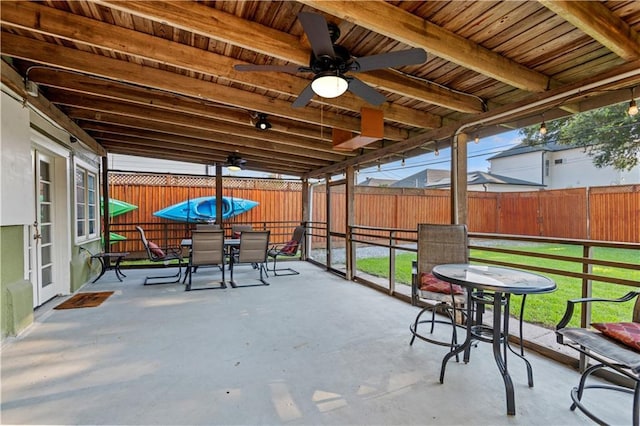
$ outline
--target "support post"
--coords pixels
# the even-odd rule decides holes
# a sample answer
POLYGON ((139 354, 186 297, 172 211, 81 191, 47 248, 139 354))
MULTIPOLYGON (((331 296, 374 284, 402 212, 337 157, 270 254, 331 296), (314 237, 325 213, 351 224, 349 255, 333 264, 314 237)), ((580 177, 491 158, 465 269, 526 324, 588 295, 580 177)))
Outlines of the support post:
POLYGON ((223 206, 222 199, 223 195, 222 168, 222 164, 216 162, 215 169, 215 173, 216 195, 216 222, 220 227, 220 229, 223 229, 222 225, 223 215, 223 206))
POLYGON ((451 167, 451 224, 467 224, 468 216, 467 185, 467 143, 468 137, 464 132, 454 136, 452 142, 451 167))
POLYGON ((354 192, 355 188, 355 177, 354 166, 351 165, 346 167, 345 198, 346 196, 345 202, 346 206, 345 210, 346 236, 345 246, 346 264, 346 280, 352 280, 355 275, 355 247, 352 242, 352 227, 355 221, 355 215, 354 202, 355 196, 354 192))
MULTIPOLYGON (((310 211, 311 213, 310 204, 311 196, 310 191, 310 187, 308 178, 304 178, 302 181, 301 207, 302 209, 301 215, 302 219, 302 224, 306 229, 310 221, 310 211)), ((301 255, 303 260, 307 260, 308 256, 310 237, 309 232, 305 232, 304 243, 302 247, 302 251, 301 255)))
POLYGON ((331 246, 332 248, 331 239, 331 190, 330 188, 331 174, 327 173, 325 176, 326 206, 325 205, 326 222, 326 262, 327 270, 331 270, 331 246))

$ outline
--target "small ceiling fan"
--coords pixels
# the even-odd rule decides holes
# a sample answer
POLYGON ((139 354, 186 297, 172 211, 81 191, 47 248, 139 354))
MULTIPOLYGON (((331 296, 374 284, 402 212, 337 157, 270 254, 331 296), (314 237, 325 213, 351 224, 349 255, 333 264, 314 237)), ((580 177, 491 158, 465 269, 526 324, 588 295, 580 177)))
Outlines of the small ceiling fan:
POLYGON ((233 171, 238 171, 243 170, 246 163, 246 160, 242 158, 237 154, 233 153, 235 154, 230 154, 227 159, 227 161, 224 165, 226 166, 228 170, 233 171))
POLYGON ((426 52, 419 47, 401 51, 385 53, 358 58, 352 57, 347 49, 335 43, 340 36, 339 28, 334 24, 328 24, 323 16, 315 13, 307 12, 300 12, 298 16, 312 48, 309 67, 290 65, 286 66, 241 64, 233 66, 236 71, 259 71, 284 72, 294 74, 300 72, 312 72, 314 76, 313 80, 299 95, 292 105, 295 108, 304 106, 310 101, 314 94, 327 98, 333 98, 341 95, 348 90, 373 105, 381 105, 386 99, 382 94, 355 77, 346 75, 349 72, 357 73, 384 68, 418 64, 425 62, 427 58, 426 52))

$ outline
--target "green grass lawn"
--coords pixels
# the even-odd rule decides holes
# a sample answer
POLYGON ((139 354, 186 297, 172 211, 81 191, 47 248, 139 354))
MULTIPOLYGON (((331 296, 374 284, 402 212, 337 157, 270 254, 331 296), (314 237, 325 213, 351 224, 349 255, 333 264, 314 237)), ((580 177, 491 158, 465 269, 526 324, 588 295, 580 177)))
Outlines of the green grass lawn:
MULTIPOLYGON (((574 278, 543 273, 556 281, 558 288, 554 293, 527 296, 524 317, 525 321, 553 328, 565 312, 566 300, 581 297, 581 280, 574 278)), ((525 255, 517 255, 488 252, 473 249, 470 253, 472 257, 485 259, 507 261, 528 265, 578 272, 582 269, 579 264, 569 262, 529 257, 525 255)), ((592 322, 608 321, 630 321, 632 304, 600 304, 592 311, 592 322)), ((640 259, 637 251, 620 249, 596 248, 593 257, 603 260, 610 260, 640 265, 640 259)), ((387 277, 389 260, 388 257, 357 259, 357 270, 376 276, 387 277)), ((409 285, 411 281, 411 263, 416 257, 415 253, 401 253, 396 256, 396 282, 409 285)), ((527 246, 526 250, 534 252, 554 254, 573 257, 582 257, 582 248, 578 246, 554 245, 527 246)), ((635 288, 599 282, 593 282, 593 296, 613 299, 620 296, 635 288)), ((600 266, 593 266, 593 274, 605 275, 634 280, 640 282, 640 270, 632 271, 600 266)), ((511 314, 519 318, 521 296, 512 296, 511 314)), ((578 326, 579 312, 575 312, 573 325, 578 326)), ((524 248, 505 246, 505 248, 516 250, 524 248)))

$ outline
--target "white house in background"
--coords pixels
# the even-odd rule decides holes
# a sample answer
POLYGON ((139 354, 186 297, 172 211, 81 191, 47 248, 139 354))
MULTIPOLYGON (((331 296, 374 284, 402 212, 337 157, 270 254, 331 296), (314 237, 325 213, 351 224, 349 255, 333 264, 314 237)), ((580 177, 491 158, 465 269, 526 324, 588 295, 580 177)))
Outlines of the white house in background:
POLYGON ((538 146, 532 146, 522 143, 487 159, 490 163, 489 172, 495 174, 537 183, 548 189, 557 189, 578 187, 602 186, 640 184, 640 165, 629 171, 619 171, 611 167, 597 168, 593 163, 593 159, 581 148, 555 144, 549 144, 538 146))

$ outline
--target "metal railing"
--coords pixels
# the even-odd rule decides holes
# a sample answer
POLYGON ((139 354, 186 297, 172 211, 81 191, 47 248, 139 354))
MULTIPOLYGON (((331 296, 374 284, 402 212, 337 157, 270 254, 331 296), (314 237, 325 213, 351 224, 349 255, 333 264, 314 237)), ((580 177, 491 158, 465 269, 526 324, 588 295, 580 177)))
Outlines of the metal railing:
MULTIPOLYGON (((640 288, 640 281, 630 278, 594 273, 592 268, 597 265, 622 271, 622 275, 632 276, 632 272, 640 271, 640 243, 632 243, 513 235, 478 233, 469 233, 469 248, 474 250, 475 256, 470 257, 471 262, 490 264, 573 278, 581 281, 581 297, 590 297, 592 293, 592 282, 599 282, 640 288), (599 248, 612 248, 629 250, 636 255, 638 262, 632 263, 594 258, 594 250, 599 248), (581 249, 582 256, 569 256, 537 252, 527 247, 531 245, 548 244, 563 246, 577 246, 581 249), (562 262, 562 267, 549 267, 519 263, 516 256, 524 256, 528 258, 557 260, 562 262), (480 256, 482 252, 500 253, 512 255, 509 260, 497 260, 485 259, 480 256), (501 247, 495 242, 505 242, 511 247, 501 247), (520 245, 516 250, 511 246, 520 245)), ((417 253, 417 230, 362 226, 350 226, 347 233, 327 232, 326 226, 316 222, 309 224, 312 241, 312 252, 328 238, 336 240, 343 239, 343 244, 331 243, 325 266, 332 271, 344 275, 346 269, 354 271, 353 280, 367 285, 404 300, 411 301, 408 289, 395 285, 398 272, 395 261, 396 255, 399 251, 417 253), (352 265, 335 265, 335 251, 344 250, 350 246, 356 253, 366 247, 377 247, 381 249, 378 253, 389 258, 385 277, 370 277, 356 269, 356 255, 344 259, 351 259, 352 265)), ((591 323, 591 306, 581 312, 581 326, 584 327, 591 323)), ((400 271, 409 275, 411 271, 400 271)), ((323 263, 314 258, 315 263, 323 263)))

